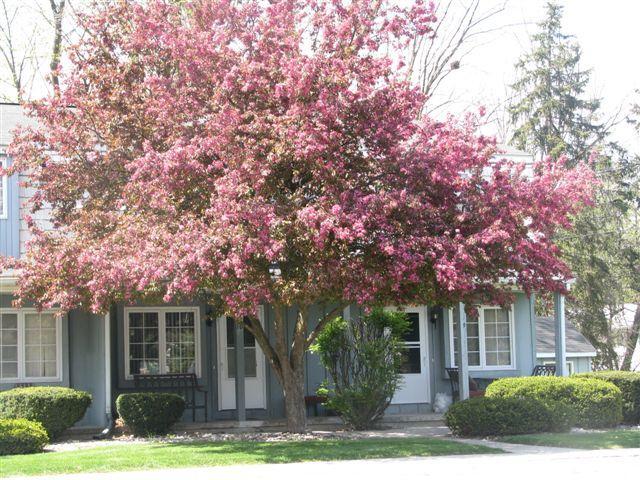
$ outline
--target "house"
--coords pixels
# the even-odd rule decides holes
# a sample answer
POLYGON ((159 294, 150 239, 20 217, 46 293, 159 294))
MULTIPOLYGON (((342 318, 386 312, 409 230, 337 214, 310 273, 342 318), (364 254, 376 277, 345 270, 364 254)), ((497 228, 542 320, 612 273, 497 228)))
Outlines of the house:
MULTIPOLYGON (((62 385, 88 391, 93 395, 93 403, 78 426, 100 428, 108 424, 112 416, 114 400, 119 393, 135 391, 134 374, 195 373, 202 388, 208 392, 209 419, 218 420, 240 418, 261 419, 282 417, 285 413, 282 390, 256 342, 248 332, 238 336, 233 319, 214 316, 209 306, 197 301, 185 303, 116 305, 103 316, 76 309, 60 316, 55 310, 39 312, 27 304, 19 310, 12 306, 18 271, 5 271, 0 276, 0 389, 8 389, 20 385, 62 385), (244 387, 245 399, 236 409, 236 378, 244 387), (244 370, 235 371, 235 358, 244 358, 244 370), (236 352, 236 339, 244 339, 243 352, 236 352)), ((477 318, 465 318, 463 304, 450 309, 433 306, 406 306, 411 326, 405 338, 406 352, 402 368, 403 384, 394 397, 389 413, 429 413, 436 393, 452 391, 445 367, 460 367, 460 391, 463 398, 468 396, 468 375, 484 381, 500 377, 529 375, 538 361, 537 332, 533 298, 516 291, 514 304, 505 309, 490 305, 480 306, 477 318)), ((2 179, 0 195, 0 255, 18 257, 23 254, 29 234, 24 219, 32 193, 14 177, 2 179)), ((5 151, 12 127, 24 120, 19 106, 4 104, 0 106, 0 161, 7 166, 11 161, 5 151)), ((312 395, 328 376, 313 353, 307 353, 305 385, 307 395, 312 395)), ((558 358, 564 358, 564 306, 562 296, 558 295, 555 320, 558 358)), ((272 335, 272 311, 268 305, 262 305, 259 316, 268 335, 272 335)), ((45 208, 35 219, 44 228, 51 228, 45 208)), ((346 318, 360 313, 355 305, 344 310, 346 318)), ((296 313, 291 311, 289 317, 292 324, 296 313)), ((204 412, 199 411, 197 420, 202 420, 204 412)), ((323 313, 318 306, 317 318, 323 313)))
MULTIPOLYGON (((591 371, 592 362, 596 355, 595 347, 577 330, 573 324, 566 322, 566 357, 567 371, 569 374, 578 373, 582 373, 591 371)), ((554 319, 551 317, 536 317, 536 342, 537 364, 546 365, 555 365, 555 346, 554 319)))

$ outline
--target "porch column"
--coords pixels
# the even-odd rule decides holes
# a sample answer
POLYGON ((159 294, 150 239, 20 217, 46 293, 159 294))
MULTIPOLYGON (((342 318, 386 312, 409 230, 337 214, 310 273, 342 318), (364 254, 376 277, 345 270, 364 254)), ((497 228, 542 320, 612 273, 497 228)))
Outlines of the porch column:
POLYGON ((235 355, 235 391, 236 405, 237 419, 240 423, 246 421, 245 392, 245 369, 244 346, 244 329, 243 324, 236 321, 235 324, 235 347, 234 351, 235 355))
POLYGON ((469 398, 469 383, 468 360, 467 327, 465 308, 464 303, 460 302, 458 306, 457 336, 458 346, 457 344, 458 356, 457 361, 459 376, 458 374, 459 386, 459 399, 464 400, 469 398))
POLYGON ((555 354, 556 376, 566 376, 569 374, 566 370, 566 331, 565 308, 565 299, 564 295, 556 292, 554 295, 554 309, 555 331, 555 354))

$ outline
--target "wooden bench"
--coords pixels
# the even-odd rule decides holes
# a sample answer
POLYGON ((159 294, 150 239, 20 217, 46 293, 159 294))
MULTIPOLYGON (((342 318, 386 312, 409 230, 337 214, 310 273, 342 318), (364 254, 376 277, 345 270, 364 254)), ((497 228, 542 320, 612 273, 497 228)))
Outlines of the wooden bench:
POLYGON ((195 416, 197 408, 204 410, 205 423, 208 421, 207 396, 207 391, 198 385, 197 376, 193 373, 177 373, 175 374, 140 374, 134 375, 134 380, 135 388, 140 391, 161 392, 167 392, 176 393, 182 396, 185 401, 185 409, 192 409, 192 419, 195 423, 195 416), (203 403, 198 403, 197 398, 200 393, 203 398, 203 403))

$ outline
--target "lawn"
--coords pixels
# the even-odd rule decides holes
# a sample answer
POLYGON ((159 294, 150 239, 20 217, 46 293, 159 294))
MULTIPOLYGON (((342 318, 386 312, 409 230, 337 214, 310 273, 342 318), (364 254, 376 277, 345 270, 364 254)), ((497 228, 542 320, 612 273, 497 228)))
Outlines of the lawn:
POLYGON ((625 448, 640 448, 640 429, 630 429, 626 430, 619 429, 599 432, 557 433, 537 434, 521 435, 503 437, 499 440, 510 443, 584 449, 602 449, 625 448))
POLYGON ((114 445, 71 451, 1 457, 0 476, 29 475, 121 471, 149 469, 267 463, 289 463, 294 462, 384 458, 491 453, 501 453, 501 450, 447 440, 427 438, 395 439, 323 440, 276 442, 244 442, 240 441, 179 443, 146 443, 114 445))

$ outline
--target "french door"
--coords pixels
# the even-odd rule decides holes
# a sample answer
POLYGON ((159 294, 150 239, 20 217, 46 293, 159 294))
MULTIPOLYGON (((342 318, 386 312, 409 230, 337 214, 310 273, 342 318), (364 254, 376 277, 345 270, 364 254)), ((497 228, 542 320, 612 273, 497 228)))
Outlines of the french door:
MULTIPOLYGON (((232 317, 221 317, 217 321, 219 389, 219 410, 236 409, 235 379, 236 375, 235 362, 235 334, 236 322, 232 317)), ((265 358, 253 335, 245 329, 244 334, 245 391, 245 408, 260 409, 266 408, 265 358)), ((260 321, 264 324, 262 307, 260 313, 260 321)))

